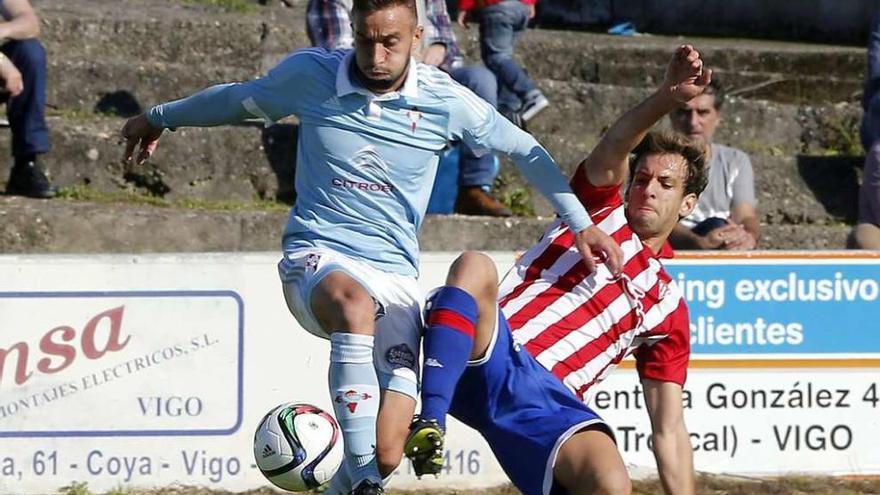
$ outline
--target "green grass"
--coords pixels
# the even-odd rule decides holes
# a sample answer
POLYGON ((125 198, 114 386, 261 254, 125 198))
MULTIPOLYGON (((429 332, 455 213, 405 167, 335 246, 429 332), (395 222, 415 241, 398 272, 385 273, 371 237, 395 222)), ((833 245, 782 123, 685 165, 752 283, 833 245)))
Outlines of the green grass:
POLYGON ((499 174, 496 178, 493 186, 496 196, 502 203, 513 211, 514 215, 519 216, 530 217, 535 215, 531 196, 531 192, 526 186, 516 185, 510 177, 505 174, 499 174))
POLYGON ((66 120, 80 122, 90 122, 99 120, 106 115, 103 114, 80 109, 58 108, 47 108, 46 113, 47 117, 51 117, 62 118, 66 120))
POLYGON ((823 143, 827 153, 831 155, 856 156, 863 154, 859 131, 859 118, 856 116, 836 117, 836 116, 823 121, 822 131, 823 143))
POLYGON ((128 204, 192 210, 237 211, 250 211, 254 210, 273 211, 287 211, 290 207, 280 202, 265 200, 241 201, 218 201, 193 198, 188 198, 176 200, 171 200, 134 191, 104 192, 81 185, 62 188, 59 192, 58 198, 76 201, 85 201, 110 204, 128 204))
MULTIPOLYGON (((777 495, 790 494, 805 495, 809 494, 864 495, 880 493, 880 479, 850 479, 835 477, 803 477, 797 476, 772 479, 718 476, 701 474, 697 478, 697 495, 777 495)), ((441 489, 404 491, 393 489, 389 490, 389 495, 521 495, 511 484, 488 489, 441 489)), ((179 486, 146 490, 132 490, 121 487, 103 493, 103 495, 220 495, 230 493, 225 491, 179 486)), ((663 494, 659 480, 635 480, 633 484, 633 495, 663 494)), ((59 490, 59 495, 93 495, 86 483, 75 482, 59 490)), ((279 492, 266 488, 244 492, 240 495, 277 495, 279 492)), ((317 495, 317 491, 310 494, 317 495)))
POLYGON ((227 12, 242 13, 250 13, 259 11, 259 6, 255 4, 252 0, 182 0, 182 3, 186 4, 197 5, 219 8, 227 12))

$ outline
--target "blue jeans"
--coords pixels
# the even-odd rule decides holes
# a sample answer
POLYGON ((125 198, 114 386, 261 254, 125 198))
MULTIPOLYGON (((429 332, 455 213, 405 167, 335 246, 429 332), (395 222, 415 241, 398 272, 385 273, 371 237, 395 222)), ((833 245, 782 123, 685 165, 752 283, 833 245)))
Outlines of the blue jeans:
MULTIPOLYGON (((459 163, 459 179, 458 183, 459 187, 476 186, 491 186, 497 174, 498 169, 494 155, 490 153, 478 157, 466 146, 462 144, 459 163)), ((485 67, 478 65, 469 65, 450 70, 451 77, 485 100, 494 107, 497 105, 497 83, 494 75, 485 67)))
POLYGON ((49 151, 50 147, 49 132, 45 121, 46 81, 47 77, 46 66, 46 53, 39 41, 35 39, 8 41, 0 47, 0 51, 7 56, 21 73, 24 88, 21 94, 8 100, 7 111, 12 137, 12 154, 16 157, 27 157, 49 151))
POLYGON ((863 94, 863 107, 864 113, 860 131, 863 146, 866 151, 870 150, 874 141, 880 138, 880 101, 877 100, 880 93, 880 11, 873 17, 868 43, 868 69, 863 94))
POLYGON ((529 19, 529 7, 518 0, 505 0, 500 3, 479 9, 481 56, 487 67, 496 75, 501 89, 498 104, 517 110, 527 94, 538 88, 514 58, 514 49, 519 36, 526 30, 529 19))

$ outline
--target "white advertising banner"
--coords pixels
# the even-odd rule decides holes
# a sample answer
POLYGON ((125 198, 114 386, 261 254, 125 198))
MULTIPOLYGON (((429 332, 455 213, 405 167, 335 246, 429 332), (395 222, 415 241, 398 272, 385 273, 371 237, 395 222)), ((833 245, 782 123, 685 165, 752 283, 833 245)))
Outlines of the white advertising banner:
MULTIPOLYGON (((203 486, 231 491, 251 489, 269 484, 256 467, 251 450, 254 430, 262 416, 275 405, 289 401, 309 402, 332 412, 326 381, 329 344, 299 328, 285 305, 278 279, 275 254, 200 254, 192 255, 103 256, 0 256, 0 493, 51 493, 72 482, 86 482, 94 492, 120 487, 152 487, 176 484, 203 486)), ((448 468, 442 477, 417 481, 404 463, 393 487, 488 486, 504 483, 506 478, 482 439, 462 425, 450 424, 448 468)), ((422 288, 426 290, 443 283, 452 255, 426 255, 423 261, 422 288)), ((509 267, 513 256, 498 255, 499 265, 509 267)))
MULTIPOLYGON (((73 482, 86 482, 93 491, 184 484, 236 491, 267 485, 255 465, 251 449, 254 427, 268 410, 281 402, 301 400, 331 410, 326 384, 329 345, 299 328, 285 306, 277 275, 275 254, 189 254, 121 256, 0 256, 0 493, 49 493, 73 482)), ((841 286, 842 299, 818 308, 792 301, 767 300, 773 311, 755 305, 755 294, 736 277, 756 277, 752 259, 726 260, 730 274, 703 260, 681 260, 673 267, 680 281, 691 283, 693 363, 685 396, 686 417, 694 445, 696 468, 701 471, 775 475, 787 472, 880 474, 880 338, 876 289, 880 259, 854 261, 813 262, 809 270, 797 270, 802 278, 823 277, 841 286), (732 323, 730 332, 720 326, 724 320, 753 321, 766 319, 765 330, 744 329, 732 323), (726 282, 728 299, 721 302, 712 282, 726 282), (859 288, 840 282, 858 278, 859 288), (700 277, 704 277, 703 293, 696 290, 700 277), (781 330, 769 330, 771 322, 779 322, 781 330)), ((635 370, 626 365, 599 386, 592 405, 613 426, 626 463, 636 468, 652 468, 650 428, 635 370)), ((400 488, 484 487, 507 481, 482 438, 453 421, 448 436, 447 470, 440 477, 417 481, 404 463, 392 486, 400 488)), ((454 254, 427 253, 423 256, 421 286, 426 291, 442 283, 454 254)), ((767 278, 782 264, 779 280, 791 280, 786 265, 801 263, 796 259, 777 259, 759 271, 767 278)), ((493 253, 502 274, 513 262, 513 254, 493 253)), ((772 297, 774 284, 757 280, 752 287, 767 286, 772 297)))

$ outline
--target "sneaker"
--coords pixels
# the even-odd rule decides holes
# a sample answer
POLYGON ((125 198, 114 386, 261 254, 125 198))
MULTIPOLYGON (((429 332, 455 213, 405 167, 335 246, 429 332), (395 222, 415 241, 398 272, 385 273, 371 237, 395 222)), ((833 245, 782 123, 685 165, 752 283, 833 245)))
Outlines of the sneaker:
POLYGON ((523 130, 527 132, 526 124, 521 115, 518 111, 510 109, 509 107, 499 107, 498 112, 512 123, 523 130))
POLYGON ((539 91, 537 91, 527 97, 520 111, 520 116, 522 120, 527 122, 537 115, 540 112, 549 106, 549 100, 539 91))
POLYGON ((443 468, 444 462, 443 456, 444 448, 444 430, 436 420, 423 419, 416 416, 410 426, 410 432, 405 444, 405 455, 411 462, 415 473, 418 478, 425 474, 438 475, 443 468))
POLYGON ((369 479, 365 479, 356 486, 350 493, 350 495, 384 495, 385 491, 381 483, 376 482, 369 479))
POLYGON ((460 187, 457 197, 454 209, 456 213, 467 215, 501 217, 508 217, 513 216, 513 212, 489 193, 479 186, 460 187))
POLYGON ((7 184, 6 191, 6 195, 16 195, 42 199, 49 199, 54 197, 57 193, 57 188, 51 185, 45 173, 35 159, 16 159, 15 163, 11 171, 9 180, 7 184))

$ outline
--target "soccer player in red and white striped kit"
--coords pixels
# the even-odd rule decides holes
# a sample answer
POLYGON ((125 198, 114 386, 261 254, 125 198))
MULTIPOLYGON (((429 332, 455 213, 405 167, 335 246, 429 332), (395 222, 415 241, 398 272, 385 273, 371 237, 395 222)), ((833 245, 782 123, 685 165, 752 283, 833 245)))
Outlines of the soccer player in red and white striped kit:
MULTIPOLYGON (((648 130, 666 114, 700 94, 711 80, 711 71, 703 68, 699 53, 690 44, 677 48, 660 89, 619 118, 577 170, 570 184, 598 226, 620 244, 625 256, 621 274, 615 276, 603 263, 592 273, 581 259, 568 228, 560 221, 550 226, 540 241, 520 258, 496 290, 497 275, 491 259, 478 253, 466 253, 454 263, 446 285, 434 293, 426 318, 421 415, 414 421, 406 451, 415 466, 428 473, 442 451, 443 420, 448 412, 482 432, 498 455, 513 449, 531 457, 542 451, 553 471, 519 475, 517 486, 530 495, 549 495, 558 482, 569 493, 629 493, 627 471, 607 428, 585 427, 587 416, 557 437, 545 434, 557 423, 580 414, 560 396, 531 387, 528 392, 515 390, 537 382, 543 373, 532 369, 533 381, 521 376, 528 361, 517 355, 521 346, 581 400, 587 401, 594 386, 628 355, 634 353, 653 430, 653 447, 665 493, 692 494, 694 490, 692 448, 683 417, 683 390, 690 353, 688 312, 682 295, 660 261, 673 253, 666 240, 677 222, 692 211, 707 181, 705 148, 679 135, 648 130), (511 333, 514 340, 507 363, 492 343, 511 333), (629 181, 623 198, 621 187, 628 175, 629 181)), ((516 456, 507 458, 508 464, 515 464, 516 456)))
MULTIPOLYGON (((703 90, 711 77, 708 68, 692 86, 664 86, 618 120, 575 173, 570 185, 602 231, 608 232, 624 251, 624 264, 621 276, 613 278, 604 266, 590 275, 579 261, 569 233, 558 222, 549 228, 538 244, 529 249, 505 276, 499 289, 499 303, 515 338, 538 361, 584 401, 588 401, 593 387, 630 353, 634 354, 652 427, 654 450, 662 483, 667 493, 693 493, 692 447, 683 419, 682 397, 690 353, 689 318, 685 300, 660 260, 674 255, 666 240, 679 220, 691 212, 707 181, 703 147, 672 134, 647 132, 662 117, 703 90), (621 185, 629 174, 626 203, 621 195, 621 185)), ((700 61, 698 53, 690 46, 681 46, 674 56, 700 61)))

